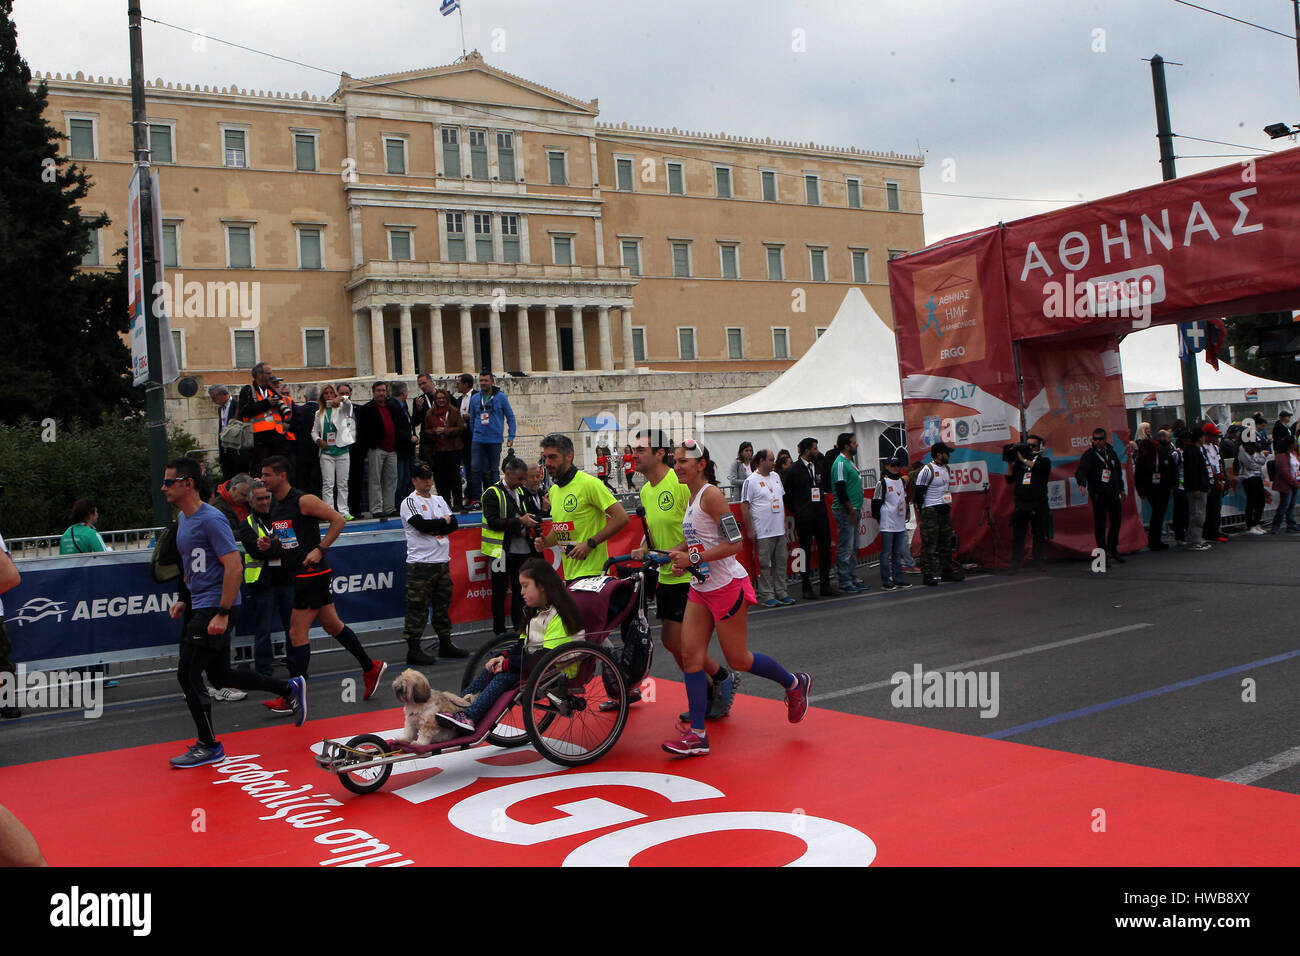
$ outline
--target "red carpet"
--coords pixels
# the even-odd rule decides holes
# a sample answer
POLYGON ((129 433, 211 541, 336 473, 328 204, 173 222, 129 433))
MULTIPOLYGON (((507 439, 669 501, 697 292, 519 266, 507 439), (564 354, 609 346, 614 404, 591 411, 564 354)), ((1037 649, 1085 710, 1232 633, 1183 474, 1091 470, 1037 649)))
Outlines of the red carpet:
POLYGON ((659 750, 685 700, 681 685, 660 681, 658 702, 634 705, 624 736, 609 757, 573 771, 543 762, 530 750, 477 749, 399 766, 382 791, 357 797, 315 765, 309 749, 324 736, 344 739, 365 732, 394 733, 402 712, 311 721, 301 729, 280 723, 223 737, 230 764, 179 772, 166 763, 184 747, 171 743, 0 769, 2 801, 32 829, 51 865, 230 866, 405 865, 549 865, 632 861, 638 865, 782 865, 801 859, 804 864, 1193 866, 1294 865, 1300 860, 1300 796, 815 709, 801 725, 788 725, 782 703, 741 696, 731 717, 712 728, 710 756, 673 759, 659 750))

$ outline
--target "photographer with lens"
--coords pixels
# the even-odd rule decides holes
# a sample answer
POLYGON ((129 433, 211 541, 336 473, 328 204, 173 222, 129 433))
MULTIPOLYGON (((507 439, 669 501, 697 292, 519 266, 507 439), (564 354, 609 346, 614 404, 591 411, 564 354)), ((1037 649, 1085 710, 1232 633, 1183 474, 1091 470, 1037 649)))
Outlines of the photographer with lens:
POLYGON ((1006 445, 1003 451, 1003 459, 1008 463, 1004 480, 1014 488, 1014 511, 1011 519, 1012 535, 1012 551, 1010 572, 1015 575, 1022 568, 1026 527, 1032 530, 1032 553, 1035 570, 1046 571, 1044 552, 1049 512, 1047 488, 1051 473, 1051 460, 1042 452, 1043 440, 1040 436, 1030 434, 1026 442, 1006 445))

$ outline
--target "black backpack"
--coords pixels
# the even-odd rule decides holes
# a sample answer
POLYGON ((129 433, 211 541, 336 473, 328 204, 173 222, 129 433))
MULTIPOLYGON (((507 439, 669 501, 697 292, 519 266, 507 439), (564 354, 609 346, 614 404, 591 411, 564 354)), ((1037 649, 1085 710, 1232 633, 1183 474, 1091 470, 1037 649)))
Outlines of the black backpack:
POLYGON ((150 566, 151 574, 155 582, 161 584, 177 579, 181 576, 181 560, 176 542, 177 522, 173 521, 158 537, 151 558, 150 566))

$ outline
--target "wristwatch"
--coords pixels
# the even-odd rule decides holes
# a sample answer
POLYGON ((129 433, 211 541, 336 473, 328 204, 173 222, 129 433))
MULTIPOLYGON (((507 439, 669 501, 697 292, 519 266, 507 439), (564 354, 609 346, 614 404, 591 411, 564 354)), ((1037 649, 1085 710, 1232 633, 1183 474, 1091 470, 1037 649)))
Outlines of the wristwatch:
POLYGON ((213 616, 230 616, 231 612, 231 608, 227 607, 218 606, 216 609, 216 614, 213 616))
POLYGON ((588 548, 593 551, 597 549, 598 544, 593 537, 587 539, 586 543, 588 548))

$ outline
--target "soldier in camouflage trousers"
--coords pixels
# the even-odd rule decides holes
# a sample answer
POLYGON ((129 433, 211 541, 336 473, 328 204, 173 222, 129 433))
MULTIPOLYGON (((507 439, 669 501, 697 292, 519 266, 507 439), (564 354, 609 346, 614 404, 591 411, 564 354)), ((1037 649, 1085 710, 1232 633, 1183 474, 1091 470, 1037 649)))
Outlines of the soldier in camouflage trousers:
POLYGON ((450 610, 453 598, 453 584, 450 569, 449 535, 458 528, 457 520, 443 499, 431 493, 433 483, 431 471, 422 463, 411 470, 412 483, 415 489, 401 504, 400 513, 406 538, 407 550, 406 607, 404 636, 408 646, 407 665, 437 664, 438 659, 464 659, 470 654, 452 643, 450 610), (440 646, 437 653, 432 654, 422 649, 421 642, 430 611, 440 646))

